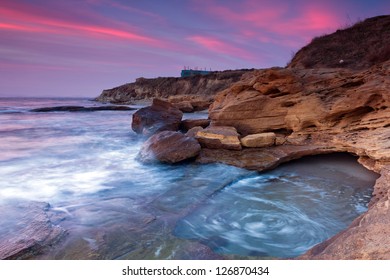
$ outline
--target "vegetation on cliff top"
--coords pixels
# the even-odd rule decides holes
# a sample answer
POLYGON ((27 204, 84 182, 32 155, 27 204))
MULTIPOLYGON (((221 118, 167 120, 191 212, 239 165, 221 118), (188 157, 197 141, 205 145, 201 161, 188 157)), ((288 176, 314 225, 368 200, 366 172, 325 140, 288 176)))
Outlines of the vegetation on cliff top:
POLYGON ((334 33, 314 38, 311 43, 299 50, 288 65, 289 68, 304 68, 339 67, 355 69, 363 69, 390 59, 390 15, 385 15, 366 19, 366 20, 359 22, 348 28, 338 30, 334 33))

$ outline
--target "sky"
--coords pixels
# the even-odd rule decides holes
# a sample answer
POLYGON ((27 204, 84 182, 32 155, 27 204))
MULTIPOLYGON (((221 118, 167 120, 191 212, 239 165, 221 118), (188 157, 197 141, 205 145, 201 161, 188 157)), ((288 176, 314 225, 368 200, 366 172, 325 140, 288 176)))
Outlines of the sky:
POLYGON ((0 97, 97 97, 103 90, 134 81, 139 77, 151 78, 171 76, 178 77, 184 67, 218 70, 285 66, 295 52, 310 42, 313 37, 331 33, 366 18, 390 13, 390 1, 368 0, 326 0, 322 1, 304 0, 126 0, 0 0, 0 97))

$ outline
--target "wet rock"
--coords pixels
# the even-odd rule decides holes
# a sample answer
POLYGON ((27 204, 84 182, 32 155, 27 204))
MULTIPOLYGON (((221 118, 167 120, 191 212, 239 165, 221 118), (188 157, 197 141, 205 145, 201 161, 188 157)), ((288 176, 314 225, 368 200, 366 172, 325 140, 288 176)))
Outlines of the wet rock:
POLYGON ((234 127, 220 126, 210 127, 204 129, 197 132, 195 137, 203 147, 207 148, 216 149, 242 150, 240 141, 238 137, 239 135, 234 127))
POLYGON ((194 108, 191 103, 192 102, 186 101, 181 101, 183 102, 179 102, 174 104, 172 104, 180 110, 185 113, 189 113, 194 112, 194 108))
POLYGON ((59 112, 63 111, 72 112, 83 112, 104 111, 127 111, 134 110, 133 108, 126 106, 115 106, 109 105, 111 106, 96 106, 92 107, 76 106, 65 106, 45 107, 33 109, 32 108, 31 112, 59 112))
POLYGON ((273 146, 275 143, 276 137, 275 133, 271 132, 267 132, 269 133, 261 133, 248 135, 242 138, 241 137, 241 142, 242 146, 247 147, 257 148, 264 147, 273 146))
POLYGON ((166 130, 173 131, 177 131, 179 128, 183 114, 180 110, 168 102, 157 99, 154 99, 152 105, 141 109, 137 111, 133 114, 132 121, 132 128, 136 133, 145 135, 149 136, 157 132, 166 130))
POLYGON ((283 163, 306 156, 311 155, 325 154, 335 152, 333 149, 325 146, 307 144, 300 146, 288 145, 259 148, 250 148, 241 150, 209 149, 205 148, 201 150, 201 152, 197 158, 196 161, 200 163, 222 163, 252 170, 263 171, 272 169, 283 163))
POLYGON ((199 126, 196 126, 192 128, 187 131, 185 135, 190 137, 194 137, 195 139, 197 132, 204 130, 203 129, 203 128, 199 126))
POLYGON ((50 246, 56 243, 65 235, 65 231, 60 227, 53 225, 47 214, 49 208, 49 204, 36 202, 19 202, 16 204, 10 204, 0 205, 0 259, 21 259, 30 257, 38 254, 50 246))
POLYGON ((210 120, 208 119, 186 119, 181 122, 181 126, 179 127, 185 131, 187 131, 194 127, 198 127, 197 126, 205 128, 210 125, 210 120))
POLYGON ((199 153, 201 149, 201 147, 197 141, 193 138, 178 132, 168 131, 164 131, 156 134, 151 137, 145 142, 140 151, 138 157, 142 162, 149 163, 158 161, 168 163, 176 163, 188 159, 196 157, 199 153))

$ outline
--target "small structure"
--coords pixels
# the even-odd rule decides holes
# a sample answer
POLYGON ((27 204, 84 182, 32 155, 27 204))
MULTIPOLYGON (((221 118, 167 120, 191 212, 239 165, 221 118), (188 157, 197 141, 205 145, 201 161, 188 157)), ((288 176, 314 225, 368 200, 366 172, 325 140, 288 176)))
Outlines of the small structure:
POLYGON ((198 70, 197 68, 193 69, 192 69, 188 67, 184 67, 184 68, 181 72, 181 77, 188 77, 196 75, 206 75, 211 73, 211 70, 209 71, 205 69, 203 70, 198 70))

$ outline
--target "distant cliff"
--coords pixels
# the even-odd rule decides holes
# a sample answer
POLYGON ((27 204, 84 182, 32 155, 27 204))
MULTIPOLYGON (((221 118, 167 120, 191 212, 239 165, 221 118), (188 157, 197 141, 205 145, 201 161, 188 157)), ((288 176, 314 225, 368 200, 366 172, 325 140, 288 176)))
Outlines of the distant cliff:
POLYGON ((227 88, 234 83, 240 80, 242 75, 252 70, 226 70, 228 71, 217 72, 213 72, 207 75, 199 75, 188 77, 179 78, 173 77, 162 77, 150 79, 143 78, 139 78, 133 83, 128 83, 111 89, 103 90, 100 96, 96 98, 96 101, 115 103, 130 103, 139 100, 149 100, 154 98, 184 100, 195 99, 197 100, 212 101, 215 94, 227 88))

